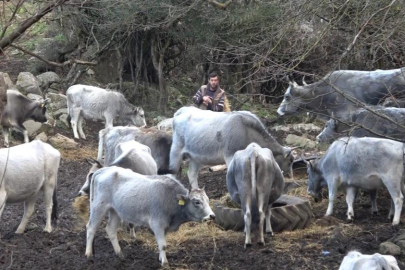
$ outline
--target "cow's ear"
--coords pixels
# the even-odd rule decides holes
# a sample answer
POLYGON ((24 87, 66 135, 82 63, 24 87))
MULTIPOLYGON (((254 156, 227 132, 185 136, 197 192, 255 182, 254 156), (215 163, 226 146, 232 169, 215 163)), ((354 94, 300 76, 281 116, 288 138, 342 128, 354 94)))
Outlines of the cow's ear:
POLYGON ((310 160, 308 164, 311 169, 314 170, 315 165, 313 160, 311 160, 311 162, 310 160))
POLYGON ((134 107, 133 112, 135 113, 139 113, 140 108, 138 107, 134 107))
POLYGON ((86 161, 89 165, 93 165, 95 163, 90 159, 85 158, 87 159, 85 159, 86 161))
POLYGON ((176 197, 177 201, 178 199, 178 204, 181 205, 185 205, 189 198, 187 195, 177 194, 176 197))

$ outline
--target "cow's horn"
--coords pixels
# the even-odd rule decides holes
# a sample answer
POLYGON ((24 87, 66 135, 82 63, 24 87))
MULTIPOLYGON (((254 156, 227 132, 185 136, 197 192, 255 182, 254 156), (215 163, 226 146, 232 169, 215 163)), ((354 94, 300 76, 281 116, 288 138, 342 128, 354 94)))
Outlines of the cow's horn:
POLYGON ((302 148, 302 146, 298 146, 290 148, 291 152, 292 151, 296 149, 302 148))
POLYGON ((305 76, 303 76, 302 81, 303 85, 305 86, 309 85, 305 82, 305 76))
POLYGON ((304 156, 301 155, 301 158, 307 165, 311 163, 305 159, 304 156))

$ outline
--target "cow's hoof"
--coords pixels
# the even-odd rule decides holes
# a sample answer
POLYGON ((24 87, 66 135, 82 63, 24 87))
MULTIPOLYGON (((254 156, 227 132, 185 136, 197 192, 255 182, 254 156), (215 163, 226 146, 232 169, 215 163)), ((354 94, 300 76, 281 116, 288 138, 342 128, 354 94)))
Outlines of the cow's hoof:
POLYGON ((22 229, 17 229, 15 233, 16 234, 23 234, 24 232, 24 230, 22 229))
POLYGON ((376 216, 374 217, 378 216, 378 212, 377 211, 373 211, 372 214, 372 216, 376 216))
POLYGON ((259 241, 258 244, 260 246, 264 246, 265 245, 264 241, 259 241))
POLYGON ((252 247, 252 243, 245 243, 244 247, 245 249, 248 248, 252 247))
POLYGON ((269 236, 273 237, 274 235, 273 231, 266 231, 266 234, 269 236))
POLYGON ((51 233, 52 232, 52 228, 45 228, 43 231, 47 233, 51 233))
POLYGON ((117 253, 117 255, 121 260, 124 259, 124 256, 122 252, 118 252, 120 253, 117 253))

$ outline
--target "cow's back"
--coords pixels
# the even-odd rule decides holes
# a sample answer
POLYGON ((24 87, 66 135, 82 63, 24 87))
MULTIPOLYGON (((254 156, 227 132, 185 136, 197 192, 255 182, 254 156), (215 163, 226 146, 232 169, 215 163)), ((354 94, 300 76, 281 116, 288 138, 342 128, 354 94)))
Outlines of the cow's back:
POLYGON ((35 140, 30 143, 23 144, 9 148, 1 149, 0 152, 0 157, 1 163, 0 170, 1 176, 5 172, 4 182, 5 181, 8 198, 9 203, 18 202, 28 197, 37 193, 42 186, 49 175, 50 172, 57 173, 60 160, 60 152, 51 146, 38 140, 35 140))
POLYGON ((398 178, 402 178, 404 168, 402 163, 403 157, 403 144, 392 140, 376 138, 359 138, 351 137, 349 138, 341 138, 335 141, 330 147, 324 157, 321 161, 321 165, 324 172, 330 176, 335 175, 335 176, 340 175, 346 179, 350 179, 363 178, 374 173, 377 175, 385 175, 393 173, 398 174, 398 178))

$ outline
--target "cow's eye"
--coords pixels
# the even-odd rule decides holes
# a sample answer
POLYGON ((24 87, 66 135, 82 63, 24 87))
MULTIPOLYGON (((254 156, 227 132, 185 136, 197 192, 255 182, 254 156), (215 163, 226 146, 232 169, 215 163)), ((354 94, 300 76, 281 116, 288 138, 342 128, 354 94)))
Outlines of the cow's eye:
POLYGON ((198 206, 202 204, 201 203, 200 201, 195 201, 194 204, 198 206))
POLYGON ((285 97, 286 101, 290 101, 291 100, 291 96, 290 95, 286 95, 285 97))

